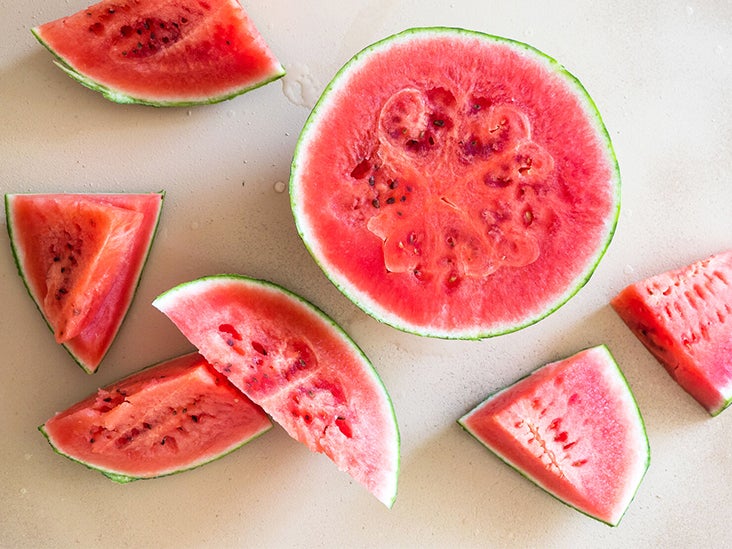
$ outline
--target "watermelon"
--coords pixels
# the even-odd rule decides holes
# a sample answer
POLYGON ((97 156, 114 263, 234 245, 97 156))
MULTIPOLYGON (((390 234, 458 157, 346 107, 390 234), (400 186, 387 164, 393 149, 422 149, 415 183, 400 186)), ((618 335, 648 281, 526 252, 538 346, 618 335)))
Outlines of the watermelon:
POLYGON ((259 405, 294 438, 303 443, 314 452, 323 453, 365 487, 388 507, 392 506, 396 496, 399 461, 399 433, 391 400, 375 369, 349 336, 321 311, 301 298, 271 283, 238 275, 217 275, 181 284, 159 296, 152 304, 170 318, 206 359, 254 402, 259 405))
POLYGON ((684 267, 668 271, 628 285, 611 301, 611 305, 630 329, 667 370, 671 377, 714 417, 729 406, 732 401, 732 251, 726 251, 684 267))
POLYGON ((449 338, 481 338, 513 331, 538 321, 562 305, 586 283, 609 245, 619 213, 620 175, 609 136, 594 103, 577 79, 551 58, 528 45, 500 37, 450 27, 410 29, 371 45, 351 59, 333 78, 306 121, 292 161, 290 185, 292 211, 302 240, 330 280, 347 296, 375 318, 397 328, 422 335, 449 338))
POLYGON ((163 202, 163 193, 143 194, 5 194, 6 221, 11 245, 18 269, 28 291, 56 338, 86 372, 94 373, 113 342, 130 307, 154 238, 163 202))
POLYGON ((197 353, 191 353, 147 368, 101 389, 62 412, 56 414, 39 428, 56 452, 101 472, 112 480, 122 483, 168 475, 197 467, 227 454, 270 429, 272 425, 266 414, 242 394, 197 353))
POLYGON ((545 365, 514 384, 490 396, 474 409, 458 420, 461 426, 502 460, 552 495, 583 513, 613 526, 618 524, 640 485, 649 464, 649 446, 642 418, 626 381, 607 347, 598 345, 565 359, 545 365))
POLYGON ((180 106, 223 101, 282 77, 285 71, 237 0, 105 0, 74 14, 32 28, 33 35, 55 56, 58 67, 83 85, 100 92, 109 100, 120 103, 136 103, 157 106, 180 106))

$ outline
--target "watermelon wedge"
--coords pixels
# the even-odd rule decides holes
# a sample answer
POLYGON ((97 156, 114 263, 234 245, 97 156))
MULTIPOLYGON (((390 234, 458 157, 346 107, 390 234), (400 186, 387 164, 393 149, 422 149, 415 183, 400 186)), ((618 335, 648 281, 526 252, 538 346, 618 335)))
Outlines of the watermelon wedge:
POLYGON ((732 401, 732 251, 726 251, 684 267, 659 274, 629 285, 611 301, 611 305, 631 330, 677 382, 714 417, 729 406, 732 401))
POLYGON ((167 315, 210 363, 253 401, 259 405, 294 438, 315 452, 326 454, 335 464, 364 486, 388 507, 392 506, 396 496, 399 461, 399 434, 392 404, 384 386, 370 362, 352 340, 321 311, 297 296, 273 284, 237 275, 221 275, 203 278, 177 286, 158 297, 152 304, 167 315))
POLYGON ((223 101, 282 77, 286 73, 245 11, 237 0, 105 0, 72 15, 34 27, 32 31, 38 41, 56 56, 58 67, 83 85, 102 93, 109 100, 120 103, 136 103, 157 106, 182 106, 223 101))
POLYGON ((613 526, 617 525, 635 495, 649 464, 649 447, 644 425, 632 393, 607 347, 599 346, 581 352, 569 358, 543 366, 527 377, 489 397, 474 409, 458 420, 461 426, 501 459, 556 498, 590 516, 613 526))
POLYGON ((351 59, 330 82, 304 126, 293 158, 290 183, 292 210, 300 236, 323 271, 340 290, 370 315, 403 331, 444 338, 482 338, 516 330, 544 318, 574 295, 591 276, 613 235, 619 210, 620 176, 610 139, 593 101, 575 77, 554 60, 526 44, 477 32, 447 28, 410 29, 371 45, 351 59))
POLYGON ((50 419, 39 428, 56 452, 101 472, 112 480, 122 483, 164 476, 198 467, 229 453, 270 429, 272 425, 265 413, 242 394, 197 353, 192 353, 150 367, 103 388, 50 419))
POLYGON ((89 373, 95 372, 114 340, 131 304, 156 232, 163 201, 163 193, 144 194, 5 194, 7 228, 18 270, 30 295, 55 335, 56 341, 62 344, 83 369, 89 373))

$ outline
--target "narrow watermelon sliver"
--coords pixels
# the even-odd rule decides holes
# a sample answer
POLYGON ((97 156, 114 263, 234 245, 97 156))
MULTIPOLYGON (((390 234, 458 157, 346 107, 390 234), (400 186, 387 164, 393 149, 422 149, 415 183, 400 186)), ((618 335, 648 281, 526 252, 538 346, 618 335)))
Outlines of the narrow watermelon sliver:
POLYGON ((629 285, 611 301, 611 305, 631 330, 677 382, 712 415, 717 415, 732 403, 732 251, 727 251, 679 269, 672 270, 629 285))
POLYGON ((155 235, 163 200, 163 193, 144 194, 10 194, 5 197, 8 232, 18 268, 30 295, 61 343, 85 371, 94 373, 113 342, 130 306, 155 235), (75 269, 79 270, 70 279, 66 275, 75 269), (69 327, 70 333, 58 334, 69 327))
POLYGON ((221 275, 201 279, 180 285, 159 296, 152 304, 170 318, 206 359, 244 393, 262 408, 293 437, 315 452, 324 453, 390 508, 396 496, 399 461, 399 434, 391 401, 376 371, 356 344, 323 313, 305 301, 275 285, 235 275, 221 275))
POLYGON ((284 76, 284 70, 243 8, 237 0, 138 0, 134 3, 105 0, 77 13, 33 28, 35 37, 57 57, 59 67, 81 83, 104 94, 110 100, 122 103, 140 103, 161 106, 187 105, 222 101, 284 76))
POLYGON ((499 457, 549 493, 585 514, 611 525, 617 525, 638 489, 649 463, 649 447, 644 425, 635 401, 620 370, 606 347, 598 346, 538 369, 534 373, 490 397, 459 420, 460 424, 479 441, 499 457))
POLYGON ((241 393, 195 352, 153 366, 103 388, 66 410, 55 415, 39 428, 56 452, 98 470, 118 483, 167 475, 194 468, 227 454, 270 429, 272 424, 264 412, 241 393))

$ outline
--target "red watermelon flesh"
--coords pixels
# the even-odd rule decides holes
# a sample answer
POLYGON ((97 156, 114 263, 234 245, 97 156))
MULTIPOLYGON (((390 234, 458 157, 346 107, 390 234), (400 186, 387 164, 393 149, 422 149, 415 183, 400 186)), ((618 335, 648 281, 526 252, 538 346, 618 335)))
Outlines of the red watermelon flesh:
POLYGON ((29 292, 60 343, 64 345, 81 366, 90 373, 95 371, 112 343, 130 306, 157 227, 163 197, 161 193, 145 194, 20 194, 6 195, 7 225, 18 268, 29 292))
POLYGON ((527 377, 491 396, 458 421, 472 435, 500 458, 555 497, 586 514, 611 525, 618 523, 635 494, 648 466, 649 450, 644 425, 634 399, 620 370, 606 347, 598 346, 540 368, 527 377))
POLYGON ((298 297, 272 284, 235 275, 220 275, 189 282, 172 289, 157 298, 152 304, 165 313, 216 369, 263 409, 293 437, 315 452, 323 453, 365 487, 390 508, 396 496, 399 461, 399 435, 391 401, 376 371, 351 339, 320 311, 298 297))
POLYGON ((627 286, 610 302, 613 308, 632 331, 646 347, 663 365, 671 376, 712 415, 717 415, 732 403, 732 251, 727 251, 684 267, 656 275, 627 286))
POLYGON ((81 83, 104 94, 108 99, 123 103, 144 103, 158 106, 209 103, 224 100, 282 77, 285 72, 247 14, 237 0, 105 0, 77 13, 31 29, 38 40, 58 57, 58 66, 81 83))
POLYGON ((411 29, 366 48, 345 65, 328 86, 303 129, 293 161, 290 186, 292 207, 300 234, 317 262, 338 288, 371 315, 398 328, 424 335, 452 338, 486 337, 515 330, 539 320, 564 303, 587 281, 612 237, 619 208, 619 173, 610 140, 593 103, 582 86, 554 60, 522 43, 456 28, 411 29))
POLYGON ((55 415, 39 428, 56 452, 98 470, 118 483, 167 475, 197 467, 230 452, 271 428, 271 423, 265 413, 212 368, 200 355, 193 353, 158 364, 101 389, 68 409, 55 415))

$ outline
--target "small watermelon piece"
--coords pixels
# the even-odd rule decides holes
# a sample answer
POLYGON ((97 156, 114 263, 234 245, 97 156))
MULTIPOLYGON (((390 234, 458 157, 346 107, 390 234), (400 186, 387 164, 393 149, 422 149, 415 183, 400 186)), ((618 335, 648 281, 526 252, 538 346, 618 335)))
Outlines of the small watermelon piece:
POLYGON ((191 353, 150 367, 103 388, 64 411, 55 415, 39 428, 56 452, 101 472, 112 480, 122 483, 168 475, 198 467, 231 452, 270 429, 272 425, 267 415, 217 372, 198 353, 191 353))
POLYGON ((562 305, 588 281, 613 236, 619 210, 620 176, 610 139, 593 101, 577 79, 551 58, 529 46, 507 39, 458 28, 410 29, 366 48, 349 61, 331 81, 305 124, 293 158, 290 184, 292 209, 300 236, 331 282, 368 313, 395 328, 423 335, 447 338, 482 338, 513 331, 538 321, 562 305))
POLYGON ((301 298, 273 284, 237 275, 219 275, 203 278, 177 286, 158 297, 152 304, 169 317, 207 360, 253 401, 259 405, 294 438, 315 452, 324 453, 342 470, 346 471, 388 507, 392 506, 396 496, 399 461, 399 434, 391 400, 375 369, 349 336, 321 311, 301 298))
POLYGON ((163 193, 143 194, 9 194, 5 196, 7 226, 13 251, 19 272, 31 296, 54 333, 57 342, 63 345, 85 371, 93 373, 112 344, 130 306, 155 235, 163 200, 163 193))
POLYGON ((528 376, 489 397, 473 410, 458 420, 462 427, 501 459, 556 498, 584 513, 610 525, 617 525, 635 495, 649 464, 649 446, 642 418, 626 381, 606 346, 598 346, 581 352, 569 358, 543 366, 528 376))
POLYGON ((659 274, 629 285, 611 301, 611 305, 631 330, 677 382, 714 417, 729 406, 732 401, 732 251, 726 251, 684 267, 659 274))
POLYGON ((72 15, 34 27, 32 31, 36 38, 57 57, 56 64, 70 76, 82 84, 101 93, 109 100, 120 103, 137 103, 158 106, 180 106, 223 101, 282 77, 285 71, 237 0, 105 0, 72 15))

